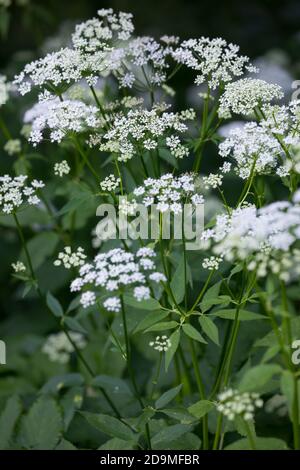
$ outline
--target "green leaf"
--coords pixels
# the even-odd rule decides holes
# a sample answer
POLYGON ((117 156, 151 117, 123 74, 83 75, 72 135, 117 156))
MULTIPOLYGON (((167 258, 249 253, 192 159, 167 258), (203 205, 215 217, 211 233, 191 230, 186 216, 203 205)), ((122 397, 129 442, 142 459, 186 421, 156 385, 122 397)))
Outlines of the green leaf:
POLYGON ((76 386, 84 385, 84 380, 82 375, 78 373, 67 373, 69 374, 64 374, 53 377, 48 381, 44 384, 40 391, 41 394, 57 393, 63 389, 76 386))
POLYGON ((57 317, 62 317, 64 312, 62 307, 58 300, 52 295, 50 291, 48 291, 46 297, 46 301, 47 305, 52 313, 57 317))
POLYGON ((112 438, 99 447, 98 450, 118 450, 116 451, 125 450, 134 450, 135 448, 135 442, 128 441, 117 438, 112 438))
MULTIPOLYGON (((30 254, 34 270, 42 265, 46 259, 52 255, 59 241, 59 237, 56 233, 50 232, 42 232, 30 239, 27 245, 28 250, 30 254)), ((25 260, 24 252, 22 254, 22 259, 25 260)))
POLYGON ((22 410, 22 406, 19 397, 14 395, 7 401, 4 409, 1 414, 0 419, 0 450, 8 450, 10 446, 10 442, 12 438, 15 427, 22 410))
POLYGON ((255 391, 257 392, 262 390, 267 383, 271 380, 274 375, 281 373, 282 370, 280 366, 276 364, 262 364, 254 367, 250 369, 244 374, 238 387, 240 391, 244 392, 248 392, 255 391))
POLYGON ((185 408, 179 408, 175 407, 177 408, 164 409, 160 409, 159 412, 164 414, 173 419, 179 421, 183 424, 190 424, 194 422, 195 422, 196 418, 189 413, 188 412, 185 408))
POLYGON ((155 404, 155 408, 157 409, 162 408, 165 406, 177 396, 180 391, 182 387, 182 384, 179 385, 163 393, 160 398, 156 400, 155 404))
POLYGON ((163 445, 167 447, 169 443, 177 439, 191 430, 191 426, 187 425, 180 424, 176 424, 176 425, 169 426, 163 429, 153 436, 151 440, 154 448, 158 445, 163 445))
POLYGON ((201 400, 197 402, 188 407, 188 409, 189 413, 199 419, 201 418, 211 411, 214 407, 214 403, 208 400, 201 400))
POLYGON ((55 450, 68 450, 66 451, 73 450, 77 450, 77 448, 70 442, 64 439, 62 439, 56 447, 55 450))
POLYGON ((145 331, 146 334, 146 332, 157 331, 162 331, 166 330, 173 329, 179 326, 179 324, 175 321, 167 321, 169 322, 164 322, 158 323, 152 326, 145 331))
POLYGON ((138 309, 145 310, 159 310, 161 307, 160 303, 155 299, 151 298, 150 298, 146 300, 139 301, 132 296, 129 296, 125 295, 124 298, 124 302, 125 304, 138 309))
POLYGON ((125 381, 119 378, 107 376, 108 375, 98 375, 92 380, 91 385, 95 387, 100 387, 106 390, 110 395, 113 394, 115 395, 120 394, 124 394, 132 396, 132 393, 130 389, 125 381))
POLYGON ((169 315, 169 311, 165 310, 158 310, 150 313, 144 317, 134 330, 134 334, 140 331, 143 331, 155 324, 169 315))
POLYGON ((22 418, 20 429, 20 441, 23 447, 27 449, 46 450, 51 450, 55 448, 60 438, 63 427, 62 418, 57 405, 53 399, 42 395, 31 407, 27 415, 22 418))
POLYGON ((171 343, 171 345, 165 354, 165 367, 166 371, 167 371, 171 361, 173 357, 177 350, 180 340, 180 329, 177 329, 177 330, 173 332, 169 339, 171 343))
MULTIPOLYGON (((178 265, 172 278, 170 285, 172 291, 175 299, 177 303, 181 303, 184 297, 186 288, 184 280, 185 264, 184 256, 182 255, 178 265)), ((187 277, 186 281, 188 282, 188 271, 189 269, 187 265, 187 277)), ((172 303, 172 298, 170 298, 170 302, 172 303)))
POLYGON ((82 327, 82 326, 75 318, 69 317, 64 317, 64 322, 68 327, 71 330, 82 333, 82 334, 86 334, 88 333, 86 329, 82 327))
POLYGON ((201 311, 204 312, 217 302, 220 289, 222 282, 223 281, 219 281, 207 290, 200 304, 201 308, 201 311))
POLYGON ((111 416, 103 414, 97 413, 86 412, 81 411, 80 414, 87 420, 89 424, 105 434, 109 435, 109 436, 118 438, 127 441, 135 441, 135 436, 129 427, 127 426, 119 420, 111 416))
MULTIPOLYGON (((256 437, 254 440, 255 442, 255 446, 256 450, 288 450, 287 444, 283 440, 275 438, 256 437)), ((251 448, 248 439, 241 439, 227 446, 224 450, 251 450, 251 448)))
MULTIPOLYGON (((268 320, 266 319, 269 319, 265 316, 249 311, 241 309, 239 312, 239 320, 242 321, 268 320)), ((222 310, 218 310, 210 314, 214 316, 221 318, 230 320, 234 320, 236 315, 236 309, 226 309, 222 310)))
POLYGON ((207 344, 206 340, 203 337, 198 331, 198 330, 191 325, 189 324, 183 324, 182 327, 183 330, 186 335, 195 340, 199 342, 207 344))
POLYGON ((208 315, 201 315, 199 318, 199 322, 201 327, 206 335, 216 344, 219 345, 219 334, 217 326, 214 323, 208 315))

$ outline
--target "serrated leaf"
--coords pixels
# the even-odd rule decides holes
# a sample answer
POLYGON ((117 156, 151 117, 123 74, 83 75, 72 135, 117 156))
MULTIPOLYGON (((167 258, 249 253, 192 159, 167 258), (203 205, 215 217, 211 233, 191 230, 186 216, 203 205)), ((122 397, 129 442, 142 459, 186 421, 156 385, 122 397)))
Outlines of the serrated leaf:
POLYGON ((63 389, 71 387, 83 385, 84 381, 83 376, 78 373, 71 373, 67 374, 64 374, 53 377, 48 381, 44 384, 40 391, 41 394, 57 393, 63 389))
POLYGON ((154 449, 156 445, 163 445, 167 446, 167 444, 177 439, 188 432, 192 429, 190 425, 178 424, 170 426, 169 426, 165 428, 160 431, 155 435, 151 439, 154 449))
POLYGON ((136 333, 140 331, 143 331, 162 320, 163 319, 169 315, 169 311, 165 310, 157 310, 159 311, 154 311, 146 315, 137 326, 134 331, 134 333, 136 333))
POLYGON ((46 297, 46 302, 48 307, 53 314, 57 317, 62 317, 64 312, 62 307, 58 300, 52 295, 50 291, 48 291, 46 297))
POLYGON ((173 419, 179 421, 183 424, 190 424, 194 422, 195 422, 196 418, 189 413, 188 412, 185 408, 171 408, 167 409, 160 409, 159 412, 164 414, 173 419))
POLYGON ((27 415, 22 418, 19 437, 21 443, 26 449, 45 450, 51 450, 55 448, 60 438, 63 427, 62 418, 57 405, 53 399, 42 395, 31 407, 27 415))
MULTIPOLYGON (((184 280, 185 264, 184 256, 182 255, 179 262, 171 281, 170 285, 175 299, 177 303, 181 303, 184 297, 186 288, 184 280)), ((186 282, 188 282, 188 267, 187 265, 186 271, 186 275, 187 277, 186 282)), ((172 302, 172 298, 170 298, 171 304, 172 302)))
POLYGON ((165 354, 165 369, 168 370, 168 368, 173 357, 177 350, 179 344, 180 338, 180 329, 176 330, 176 332, 175 330, 169 338, 171 345, 165 354))
POLYGON ((20 400, 18 396, 13 396, 8 399, 0 417, 0 450, 8 450, 10 446, 10 442, 18 419, 20 415, 22 410, 22 406, 20 400))
POLYGON ((213 342, 219 346, 219 334, 217 326, 214 323, 208 315, 201 315, 199 318, 199 322, 201 327, 203 331, 213 342))
POLYGON ((207 290, 200 304, 201 308, 201 311, 204 312, 209 309, 213 304, 214 306, 216 301, 217 301, 222 281, 219 281, 207 290))
POLYGON ((162 394, 160 398, 156 400, 155 404, 155 408, 157 409, 162 408, 165 406, 177 396, 180 391, 182 387, 182 384, 179 385, 169 390, 162 394))
POLYGON ((201 418, 211 411, 214 407, 214 403, 208 400, 201 400, 189 406, 188 409, 189 413, 199 419, 201 418))
POLYGON ((139 301, 132 296, 128 296, 126 294, 124 297, 124 302, 125 304, 138 309, 145 310, 159 310, 161 307, 160 303, 155 299, 154 298, 150 298, 146 300, 143 300, 139 301))
MULTIPOLYGON (((268 319, 266 316, 249 311, 241 309, 239 312, 239 321, 243 321, 267 320, 268 319)), ((211 313, 211 315, 217 317, 229 320, 234 320, 236 316, 236 309, 222 309, 211 313)))
POLYGON ((175 321, 167 321, 169 322, 164 322, 158 323, 150 327, 146 330, 145 329, 145 334, 146 332, 157 331, 161 331, 173 329, 179 326, 179 324, 175 321))
POLYGON ((280 366, 276 364, 260 364, 248 370, 243 376, 238 387, 240 391, 245 392, 257 391, 258 392, 263 389, 264 386, 271 380, 274 375, 281 373, 282 370, 280 366))
POLYGON ((94 387, 100 387, 104 389, 111 394, 126 394, 132 396, 132 393, 130 389, 125 381, 119 378, 107 376, 108 375, 98 375, 92 380, 91 385, 94 387))
POLYGON ((85 412, 81 411, 80 414, 87 420, 89 424, 105 434, 109 435, 109 436, 118 438, 127 441, 135 441, 135 436, 129 427, 127 426, 119 420, 111 416, 105 414, 85 412))
POLYGON ((82 333, 82 334, 86 334, 88 333, 87 331, 75 318, 66 316, 65 318, 64 316, 64 322, 68 327, 71 330, 82 333))
POLYGON ((195 340, 199 342, 207 344, 206 340, 203 337, 198 331, 198 330, 191 325, 189 324, 183 324, 182 327, 183 330, 186 335, 195 340))

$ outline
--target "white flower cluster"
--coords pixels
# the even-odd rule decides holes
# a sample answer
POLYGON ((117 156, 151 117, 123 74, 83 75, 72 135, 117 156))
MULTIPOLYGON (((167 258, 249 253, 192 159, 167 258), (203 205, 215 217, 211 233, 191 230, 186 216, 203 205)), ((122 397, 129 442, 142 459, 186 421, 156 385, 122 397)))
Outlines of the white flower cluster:
POLYGON ((213 270, 217 270, 219 266, 222 261, 222 258, 220 257, 212 256, 208 258, 204 258, 203 263, 202 261, 202 266, 204 269, 213 270))
POLYGON ((194 118, 194 112, 184 113, 175 113, 161 112, 159 108, 155 107, 150 110, 140 108, 136 109, 132 109, 127 113, 118 113, 114 118, 109 130, 100 139, 100 150, 116 153, 119 161, 125 162, 144 151, 150 151, 158 148, 158 142, 159 138, 162 146, 161 140, 164 139, 165 145, 176 158, 182 158, 188 155, 188 149, 181 141, 176 133, 183 133, 187 130, 187 126, 183 121, 194 118))
POLYGON ((69 174, 69 173, 71 169, 66 160, 63 160, 63 161, 54 165, 54 174, 57 176, 62 177, 65 175, 69 174))
POLYGON ((220 118, 230 118, 232 113, 241 114, 245 116, 252 115, 256 108, 269 103, 274 100, 279 100, 284 96, 281 88, 279 85, 267 83, 266 81, 259 79, 244 78, 226 85, 225 90, 220 99, 218 113, 220 118))
POLYGON ((221 38, 217 38, 211 39, 202 37, 199 39, 190 39, 183 42, 172 54, 176 61, 177 61, 198 72, 195 81, 198 86, 206 81, 211 89, 215 89, 222 84, 232 81, 236 77, 243 75, 244 71, 255 72, 258 70, 250 64, 248 57, 239 55, 239 46, 227 42, 221 38))
POLYGON ((250 176, 251 170, 258 174, 268 174, 278 166, 284 154, 283 150, 279 142, 270 132, 267 128, 254 122, 249 122, 242 127, 234 128, 229 131, 229 137, 219 145, 219 154, 223 157, 232 157, 236 166, 237 173, 241 178, 246 179, 250 176))
POLYGON ((50 138, 51 142, 61 142, 61 141, 67 133, 77 132, 83 132, 101 125, 101 121, 98 117, 98 109, 94 106, 90 106, 78 101, 67 100, 62 102, 54 102, 48 106, 44 113, 35 118, 32 123, 32 128, 29 139, 33 144, 34 146, 43 140, 43 133, 47 128, 50 133, 50 138))
POLYGON ((15 262, 17 263, 12 263, 11 265, 15 273, 23 272, 26 271, 26 267, 23 262, 19 261, 15 262))
MULTIPOLYGON (((70 356, 74 351, 74 347, 64 332, 60 332, 55 334, 51 334, 47 339, 42 348, 42 352, 47 355, 52 362, 57 362, 63 364, 69 363, 70 356)), ((82 349, 86 346, 86 342, 82 334, 75 332, 68 332, 72 340, 76 345, 78 349, 82 349)))
POLYGON ((86 256, 82 247, 78 247, 76 251, 77 252, 72 252, 71 247, 67 246, 65 248, 64 246, 64 251, 59 253, 57 258, 54 262, 54 266, 59 266, 63 265, 66 269, 70 269, 70 268, 82 266, 85 262, 86 256))
POLYGON ((165 335, 161 336, 156 336, 155 340, 150 342, 149 341, 149 346, 156 350, 160 352, 166 352, 171 346, 171 342, 169 338, 165 335))
POLYGON ((76 26, 75 32, 72 36, 72 42, 75 48, 83 51, 88 54, 96 52, 100 50, 107 50, 114 41, 125 41, 129 39, 134 31, 134 27, 132 21, 132 14, 128 13, 120 12, 118 14, 114 13, 112 9, 100 9, 97 13, 98 17, 89 20, 76 26))
POLYGON ((248 260, 248 270, 257 270, 258 277, 266 277, 268 269, 285 282, 300 275, 299 263, 300 259, 300 250, 295 244, 300 238, 300 190, 295 194, 293 202, 283 201, 275 202, 258 210, 254 205, 248 205, 234 210, 231 215, 224 214, 217 216, 215 227, 204 231, 202 235, 203 248, 211 246, 213 253, 231 262, 235 260, 248 260))
POLYGON ((0 75, 0 107, 5 104, 8 100, 9 96, 10 85, 7 81, 6 77, 2 75, 0 75))
POLYGON ((36 194, 36 190, 44 187, 44 183, 42 181, 34 180, 29 184, 26 184, 27 176, 25 175, 20 175, 16 177, 12 177, 8 175, 0 176, 0 210, 6 214, 10 214, 17 210, 22 204, 36 205, 39 204, 40 200, 36 194))
POLYGON ((143 186, 140 186, 134 189, 133 194, 137 197, 142 197, 141 201, 146 207, 155 204, 158 211, 162 212, 170 211, 174 213, 178 213, 182 212, 184 204, 192 204, 197 205, 205 203, 202 195, 197 192, 197 176, 194 174, 184 174, 176 178, 172 173, 168 173, 157 179, 149 178, 145 180, 143 186))
POLYGON ((232 421, 238 416, 242 417, 246 421, 250 421, 254 419, 255 408, 263 408, 263 400, 259 396, 259 394, 246 392, 242 393, 237 390, 232 389, 228 389, 218 395, 218 401, 216 407, 217 411, 223 414, 228 420, 232 421))
POLYGON ((103 303, 104 308, 110 311, 118 312, 121 306, 119 296, 122 290, 125 289, 127 294, 128 290, 133 290, 133 295, 138 301, 150 299, 150 288, 144 284, 150 281, 160 282, 165 280, 165 275, 155 271, 154 251, 146 246, 138 250, 135 255, 120 248, 113 249, 105 253, 101 253, 97 255, 92 262, 83 264, 79 270, 79 277, 72 281, 70 288, 71 292, 84 291, 81 296, 81 303, 85 308, 96 303, 97 298, 100 294, 108 296, 103 303))
POLYGON ((19 139, 9 139, 4 146, 4 150, 8 153, 8 155, 12 156, 21 152, 21 140, 19 139))
POLYGON ((119 186, 120 182, 120 178, 118 176, 117 178, 112 174, 108 175, 103 181, 100 182, 100 186, 103 191, 112 192, 116 190, 119 186))

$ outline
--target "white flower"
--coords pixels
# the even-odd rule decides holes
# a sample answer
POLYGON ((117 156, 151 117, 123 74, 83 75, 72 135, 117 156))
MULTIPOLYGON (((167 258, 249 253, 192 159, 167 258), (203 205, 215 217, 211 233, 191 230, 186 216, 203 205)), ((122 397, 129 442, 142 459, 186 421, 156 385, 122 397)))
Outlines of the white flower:
MULTIPOLYGON (((188 151, 177 134, 183 133, 188 129, 184 122, 187 118, 181 113, 173 113, 163 112, 157 107, 148 110, 139 107, 128 111, 117 113, 113 118, 109 130, 100 137, 100 150, 107 152, 116 153, 119 161, 125 162, 136 155, 140 155, 142 150, 152 150, 158 147, 158 139, 164 139, 172 154, 177 158, 181 158, 188 155, 188 151)), ((99 139, 91 139, 91 145, 99 144, 99 139)))
POLYGON ((202 37, 199 39, 190 39, 182 42, 180 46, 173 51, 173 56, 177 62, 184 64, 197 72, 195 82, 198 86, 206 81, 211 89, 216 89, 220 84, 228 82, 241 75, 246 71, 253 72, 258 70, 250 64, 248 57, 239 55, 239 47, 233 44, 228 44, 224 39, 218 38, 211 39, 202 37))
POLYGON ((222 260, 222 257, 211 256, 211 257, 203 259, 202 266, 204 269, 213 270, 217 270, 222 260))
MULTIPOLYGON (((65 364, 69 361, 70 355, 75 350, 72 344, 69 340, 64 332, 53 334, 48 337, 42 348, 42 352, 48 356, 51 361, 60 363, 65 364)), ((76 344, 77 348, 82 349, 86 346, 86 342, 82 334, 74 332, 68 332, 73 342, 76 344)))
POLYGON ((171 346, 171 342, 169 338, 165 335, 161 336, 157 336, 154 341, 149 342, 149 346, 150 346, 155 350, 161 352, 166 352, 171 346))
POLYGON ((219 111, 219 116, 223 118, 227 118, 231 116, 231 112, 247 116, 252 115, 255 109, 274 100, 283 98, 283 93, 280 86, 275 84, 271 84, 259 79, 244 78, 226 85, 225 90, 220 99, 219 111))
POLYGON ((40 203, 40 200, 36 194, 36 189, 44 187, 44 183, 41 181, 32 180, 31 184, 26 185, 27 175, 20 175, 13 178, 8 175, 0 176, 0 208, 4 213, 9 214, 16 210, 23 204, 36 205, 40 203))
POLYGON ((61 142, 66 134, 74 132, 79 133, 96 127, 102 122, 97 118, 98 110, 96 107, 87 105, 82 102, 76 101, 66 100, 62 102, 58 102, 54 101, 46 107, 44 113, 37 116, 32 123, 32 129, 30 134, 29 141, 36 145, 43 140, 45 130, 48 129, 50 134, 50 140, 53 142, 61 142))
POLYGON ((295 202, 279 201, 258 209, 253 205, 247 205, 232 211, 231 215, 223 214, 217 216, 214 228, 206 230, 201 234, 206 246, 210 244, 214 255, 224 258, 230 262, 237 260, 242 261, 248 259, 248 270, 257 270, 257 277, 265 277, 268 270, 278 275, 282 280, 287 281, 300 275, 299 263, 300 259, 300 251, 295 244, 300 238, 300 204, 295 202))
POLYGON ((184 174, 178 177, 176 177, 170 173, 162 175, 159 179, 149 178, 144 181, 144 185, 136 188, 135 187, 134 194, 137 198, 141 197, 141 202, 146 206, 155 204, 158 211, 163 213, 169 210, 170 211, 176 214, 182 212, 184 205, 189 203, 196 205, 203 204, 204 200, 203 196, 197 192, 197 175, 193 174, 184 174))
POLYGON ((21 143, 20 139, 9 139, 4 146, 4 150, 11 156, 18 154, 21 152, 21 143))
POLYGON ((94 292, 90 291, 86 291, 81 295, 80 302, 83 307, 86 308, 95 304, 96 302, 96 296, 94 292))
POLYGON ((73 267, 76 267, 84 265, 86 257, 83 248, 80 247, 74 252, 71 251, 71 247, 67 246, 65 248, 64 246, 64 251, 59 253, 58 258, 54 261, 54 265, 57 266, 63 265, 66 269, 69 269, 73 267))
POLYGON ((148 299, 150 296, 150 291, 149 287, 144 285, 147 281, 160 282, 159 273, 154 272, 155 264, 153 260, 155 254, 153 250, 147 247, 143 247, 135 254, 126 251, 120 248, 116 248, 104 253, 98 254, 91 263, 86 263, 79 268, 79 275, 71 282, 71 291, 83 291, 81 303, 85 306, 95 303, 96 295, 110 294, 103 304, 104 307, 111 311, 119 311, 120 307, 120 303, 119 296, 125 288, 127 293, 132 289, 133 296, 138 300, 148 299), (153 277, 150 276, 155 273, 157 275, 153 277), (89 289, 87 294, 86 289, 89 289))
POLYGON ((119 298, 117 297, 110 297, 104 301, 103 304, 104 307, 107 311, 116 312, 116 313, 120 311, 121 309, 121 302, 119 298))
POLYGON ((71 169, 66 160, 64 160, 60 163, 56 163, 54 166, 54 173, 56 176, 63 177, 63 175, 68 175, 71 169))
POLYGON ((260 174, 270 173, 272 169, 276 168, 284 152, 277 139, 271 134, 269 130, 255 122, 250 122, 241 127, 230 130, 228 137, 219 146, 219 154, 223 157, 232 157, 236 166, 236 171, 241 178, 246 179, 250 176, 251 171, 255 171, 255 173, 260 174))
POLYGON ((221 413, 230 421, 234 420, 236 416, 241 416, 245 421, 253 420, 254 416, 255 408, 263 408, 263 401, 257 393, 250 393, 246 392, 242 393, 237 390, 232 389, 228 389, 218 395, 218 401, 216 407, 217 411, 221 413))
POLYGON ((26 267, 23 262, 17 261, 16 263, 12 263, 11 265, 15 273, 22 272, 26 271, 26 267))
POLYGON ((119 186, 120 182, 120 178, 119 177, 117 178, 112 174, 108 175, 103 181, 100 182, 100 186, 103 191, 112 192, 116 190, 119 186))

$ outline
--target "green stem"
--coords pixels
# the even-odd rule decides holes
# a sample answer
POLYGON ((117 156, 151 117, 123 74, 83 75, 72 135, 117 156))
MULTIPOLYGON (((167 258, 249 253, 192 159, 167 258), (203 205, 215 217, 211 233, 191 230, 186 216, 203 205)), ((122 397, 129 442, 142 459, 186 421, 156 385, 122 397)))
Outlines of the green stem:
POLYGON ((251 429, 247 421, 245 419, 244 421, 244 425, 246 430, 247 436, 249 443, 251 451, 252 450, 256 450, 255 438, 254 437, 251 429))
MULTIPOLYGON (((143 412, 145 407, 144 403, 142 399, 137 385, 134 371, 132 367, 131 358, 131 350, 129 337, 126 316, 125 307, 124 302, 123 295, 120 295, 121 307, 122 318, 124 335, 126 355, 126 362, 131 382, 134 390, 135 396, 143 412)), ((149 449, 151 450, 151 441, 149 425, 147 422, 145 425, 145 432, 149 449)))
MULTIPOLYGON (((201 400, 205 400, 205 391, 198 364, 198 362, 194 343, 192 339, 189 339, 189 341, 192 357, 192 361, 196 379, 197 385, 201 400)), ((209 446, 208 433, 208 426, 207 415, 205 415, 202 419, 202 423, 203 445, 203 450, 207 450, 209 446)))

